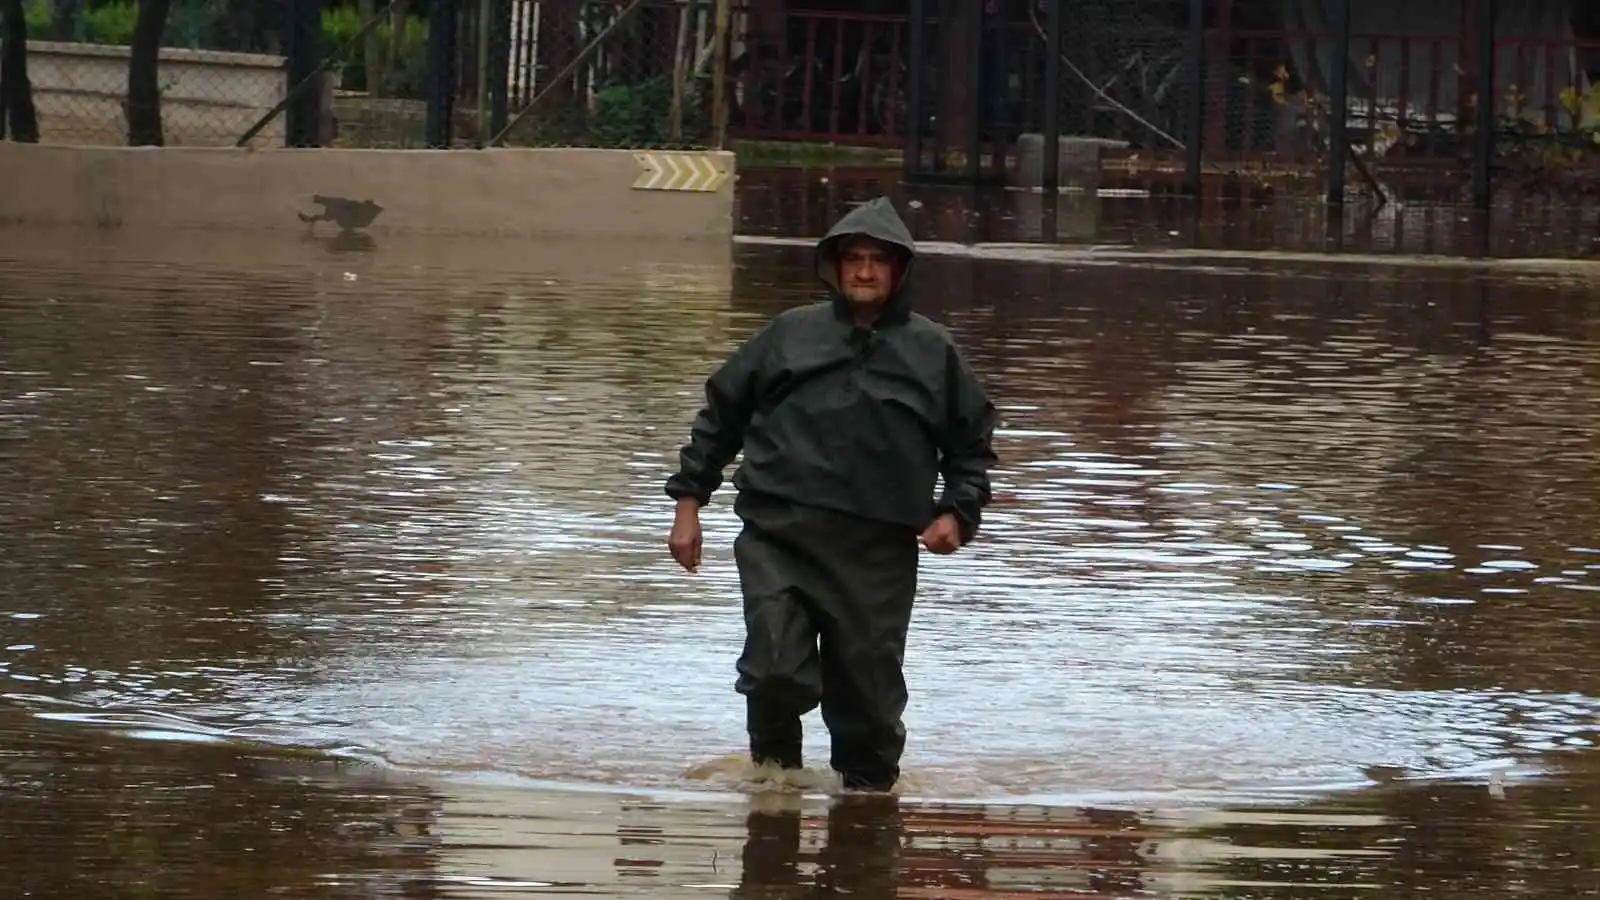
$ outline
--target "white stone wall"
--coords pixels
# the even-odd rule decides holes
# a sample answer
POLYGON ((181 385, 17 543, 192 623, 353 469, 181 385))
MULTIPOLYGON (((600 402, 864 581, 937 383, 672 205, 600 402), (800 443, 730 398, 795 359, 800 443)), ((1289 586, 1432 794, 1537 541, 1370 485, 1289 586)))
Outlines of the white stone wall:
MULTIPOLYGON (((157 77, 161 88, 164 140, 168 146, 230 146, 284 96, 287 88, 283 56, 162 48, 157 77)), ((113 146, 126 144, 127 129, 125 115, 130 48, 125 46, 32 41, 28 42, 29 74, 40 119, 41 141, 54 144, 113 146)), ((284 142, 284 124, 281 114, 252 141, 251 147, 282 147, 284 142)))

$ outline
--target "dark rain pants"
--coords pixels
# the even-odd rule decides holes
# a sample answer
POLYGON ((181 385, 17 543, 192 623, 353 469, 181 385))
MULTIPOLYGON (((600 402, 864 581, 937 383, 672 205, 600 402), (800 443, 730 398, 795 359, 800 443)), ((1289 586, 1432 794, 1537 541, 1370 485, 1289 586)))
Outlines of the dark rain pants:
POLYGON ((736 690, 747 697, 747 721, 753 760, 794 768, 801 766, 801 717, 821 704, 823 720, 831 736, 831 766, 852 790, 888 790, 897 780, 906 737, 902 719, 908 696, 901 667, 917 581, 918 536, 909 529, 742 491, 734 507, 745 526, 733 545, 744 599, 746 642, 737 664, 736 690))

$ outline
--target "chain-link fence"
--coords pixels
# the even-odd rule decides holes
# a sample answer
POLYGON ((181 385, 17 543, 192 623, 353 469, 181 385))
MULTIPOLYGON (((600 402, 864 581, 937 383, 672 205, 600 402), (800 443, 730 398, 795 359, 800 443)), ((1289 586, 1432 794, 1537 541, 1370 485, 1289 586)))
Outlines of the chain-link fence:
POLYGON ((716 26, 714 3, 665 0, 630 0, 623 2, 512 0, 510 107, 527 112, 510 125, 504 139, 508 144, 611 147, 705 147, 712 140, 716 26))
MULTIPOLYGON (((182 0, 141 4, 133 0, 9 0, 4 6, 4 65, 0 67, 0 102, 7 108, 10 138, 27 140, 33 127, 17 128, 18 118, 31 118, 42 141, 88 145, 158 142, 173 145, 210 145, 230 143, 275 106, 284 91, 284 57, 275 45, 282 14, 270 3, 250 11, 241 0, 182 0)), ((282 122, 261 134, 262 141, 283 140, 282 122)))
POLYGON ((1393 194, 1405 186, 1464 194, 1487 187, 1465 188, 1473 173, 1505 183, 1524 181, 1531 172, 1547 178, 1586 177, 1600 166, 1600 128, 1593 79, 1600 76, 1600 23, 1584 20, 1594 12, 1579 3, 1471 0, 1451 7, 1292 2, 1279 3, 1279 17, 1262 16, 1258 5, 1234 4, 1244 20, 1208 23, 1201 109, 1203 166, 1209 171, 1293 171, 1325 177, 1336 167, 1367 188, 1393 194))
MULTIPOLYGON (((1170 5, 1143 3, 1136 0, 1088 0, 1063 7, 1060 44, 1062 127, 1067 133, 1097 137, 1119 146, 1166 151, 1182 148, 1185 130, 1184 91, 1187 85, 1185 31, 1173 27, 1170 5)), ((1030 4, 1026 36, 1043 50, 1049 10, 1030 4)))
POLYGON ((119 144, 390 147, 440 147, 500 145, 615 147, 705 147, 712 141, 717 22, 715 0, 347 0, 335 3, 268 0, 0 0, 6 61, 0 81, 0 121, 13 139, 87 145, 119 144))
POLYGON ((316 106, 322 128, 318 143, 339 147, 419 148, 428 146, 426 127, 431 78, 435 66, 430 57, 432 12, 426 0, 395 0, 389 4, 363 0, 359 3, 331 6, 321 12, 322 49, 329 69, 317 95, 326 99, 316 106))
POLYGON ((1057 129, 1061 169, 1110 170, 1149 179, 1289 177, 1342 194, 1345 181, 1394 194, 1402 183, 1478 195, 1489 180, 1524 182, 1600 172, 1600 4, 1571 0, 1477 0, 1380 4, 1342 0, 911 0, 858 4, 814 0, 741 0, 731 34, 732 130, 735 137, 903 147, 910 176, 1040 180, 1045 131, 1057 129))
POLYGON ((5 62, 0 67, 0 121, 13 139, 89 144, 430 147, 485 146, 701 147, 721 144, 722 121, 736 137, 904 148, 910 172, 1038 180, 1051 125, 1058 129, 1061 165, 1176 178, 1292 175, 1342 192, 1345 180, 1374 189, 1400 180, 1481 194, 1490 178, 1533 184, 1600 169, 1600 4, 1569 0, 1476 0, 1380 4, 1331 0, 611 0, 0 0, 5 62))

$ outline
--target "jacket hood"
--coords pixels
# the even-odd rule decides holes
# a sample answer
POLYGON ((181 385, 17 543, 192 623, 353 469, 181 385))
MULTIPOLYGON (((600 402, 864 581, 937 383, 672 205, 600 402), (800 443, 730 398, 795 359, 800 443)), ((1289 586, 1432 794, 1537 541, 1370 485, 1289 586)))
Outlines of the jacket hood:
POLYGON ((887 197, 879 197, 858 206, 840 219, 816 245, 815 266, 818 277, 827 286, 836 302, 844 303, 838 281, 838 246, 847 236, 864 235, 895 246, 902 251, 903 259, 898 278, 883 311, 883 317, 903 317, 909 313, 909 298, 905 289, 916 259, 915 246, 910 231, 887 197))

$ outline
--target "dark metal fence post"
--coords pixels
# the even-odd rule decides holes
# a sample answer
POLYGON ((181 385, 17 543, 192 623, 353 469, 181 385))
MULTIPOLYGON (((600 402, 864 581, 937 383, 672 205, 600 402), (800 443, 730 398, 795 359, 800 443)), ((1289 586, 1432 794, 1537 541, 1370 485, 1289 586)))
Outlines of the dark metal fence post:
POLYGON ((1345 194, 1345 156, 1348 143, 1347 129, 1348 111, 1348 71, 1350 60, 1351 33, 1350 0, 1333 0, 1330 19, 1334 41, 1330 79, 1330 116, 1328 144, 1327 204, 1342 210, 1345 194))
POLYGON ((977 0, 968 0, 962 5, 967 9, 966 26, 966 53, 967 69, 965 109, 967 128, 964 136, 965 178, 973 184, 978 180, 981 166, 980 155, 981 132, 984 126, 984 105, 982 101, 984 48, 984 15, 983 4, 977 0))
MULTIPOLYGON (((289 0, 285 9, 288 17, 286 32, 286 91, 298 85, 317 69, 321 59, 321 0, 289 0)), ((291 98, 285 110, 286 145, 292 147, 314 147, 318 145, 318 111, 321 95, 320 91, 305 89, 291 98)))
POLYGON ((430 148, 447 149, 453 145, 453 107, 455 95, 457 4, 454 0, 430 0, 428 9, 427 78, 426 143, 430 148))
POLYGON ((1184 190, 1189 197, 1200 198, 1203 154, 1204 110, 1205 97, 1204 82, 1206 68, 1205 55, 1204 0, 1189 0, 1189 20, 1187 74, 1188 132, 1186 136, 1184 190))
MULTIPOLYGON (((1473 169, 1473 203, 1478 210, 1487 212, 1491 205, 1491 169, 1495 145, 1495 122, 1494 115, 1496 95, 1495 70, 1495 17, 1493 0, 1476 0, 1477 62, 1478 66, 1476 84, 1477 95, 1473 169)), ((1487 222, 1483 230, 1487 234, 1487 222)))
MULTIPOLYGON (((1046 41, 1044 71, 1044 105, 1042 161, 1042 190, 1048 194, 1059 191, 1060 136, 1061 132, 1061 40, 1064 14, 1061 8, 1062 0, 1043 0, 1046 4, 1046 41)), ((1054 205, 1046 204, 1053 218, 1054 205)))
POLYGON ((921 170, 925 40, 926 0, 909 0, 908 79, 905 87, 906 111, 902 125, 904 137, 903 164, 903 180, 914 181, 921 170))
POLYGON ((490 77, 490 116, 489 135, 499 134, 506 124, 509 113, 509 68, 510 64, 512 0, 491 0, 492 19, 489 57, 490 77))

